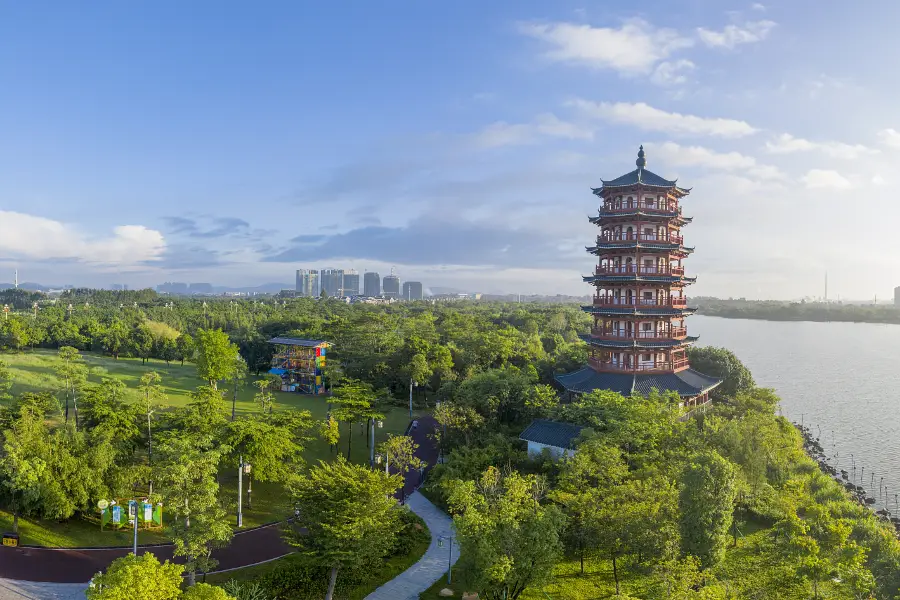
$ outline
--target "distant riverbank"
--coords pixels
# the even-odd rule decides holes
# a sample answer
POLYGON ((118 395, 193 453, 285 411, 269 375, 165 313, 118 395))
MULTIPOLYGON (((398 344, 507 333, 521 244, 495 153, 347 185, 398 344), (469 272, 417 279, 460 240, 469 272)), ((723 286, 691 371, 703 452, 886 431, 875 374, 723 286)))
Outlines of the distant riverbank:
POLYGON ((698 314, 706 316, 739 319, 749 319, 775 321, 847 322, 885 324, 900 324, 900 309, 894 306, 862 305, 848 305, 833 303, 794 303, 767 301, 730 301, 702 299, 691 299, 690 303, 698 308, 698 314))

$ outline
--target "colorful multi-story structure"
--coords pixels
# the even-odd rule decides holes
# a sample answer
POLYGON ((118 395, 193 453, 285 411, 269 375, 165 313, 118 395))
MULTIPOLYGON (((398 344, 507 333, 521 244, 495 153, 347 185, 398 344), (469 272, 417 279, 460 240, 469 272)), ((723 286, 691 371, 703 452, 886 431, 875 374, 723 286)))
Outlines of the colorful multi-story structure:
POLYGON ((597 289, 592 304, 582 308, 594 317, 593 330, 584 338, 590 347, 589 364, 579 371, 557 376, 557 380, 569 393, 584 393, 599 389, 608 389, 627 395, 636 392, 645 395, 655 388, 661 392, 676 391, 687 406, 706 403, 708 393, 722 381, 690 369, 686 348, 699 338, 688 335, 684 319, 696 310, 688 307, 684 289, 696 281, 696 277, 686 277, 683 262, 695 249, 684 245, 681 228, 691 222, 691 218, 683 216, 680 201, 692 191, 646 170, 646 157, 641 145, 634 171, 609 181, 592 192, 602 200, 598 215, 589 219, 600 228, 596 244, 586 249, 599 258, 594 274, 583 277, 597 289))
POLYGON ((331 345, 326 341, 283 337, 269 339, 269 343, 276 345, 269 373, 280 376, 282 381, 281 391, 308 394, 323 394, 326 390, 323 375, 325 364, 327 347, 331 345))

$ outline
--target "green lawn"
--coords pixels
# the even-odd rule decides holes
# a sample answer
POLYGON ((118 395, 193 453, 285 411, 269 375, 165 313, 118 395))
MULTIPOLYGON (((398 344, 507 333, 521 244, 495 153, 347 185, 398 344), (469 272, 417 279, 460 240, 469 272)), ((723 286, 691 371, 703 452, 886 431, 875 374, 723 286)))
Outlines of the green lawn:
MULTIPOLYGON (((724 560, 712 570, 715 576, 735 598, 779 598, 805 600, 812 597, 810 585, 796 580, 789 572, 783 557, 775 551, 771 530, 752 522, 744 526, 736 547, 729 546, 724 560)), ((616 598, 611 561, 601 558, 585 559, 585 573, 581 574, 579 561, 566 559, 556 566, 552 580, 546 586, 529 588, 520 596, 520 600, 596 600, 616 598)), ((620 593, 639 598, 665 598, 666 594, 646 567, 621 560, 619 564, 620 593)), ((451 598, 461 598, 465 588, 459 584, 462 573, 454 566, 453 574, 454 584, 448 586, 445 575, 429 589, 420 595, 420 600, 438 600, 444 598, 438 593, 447 586, 455 592, 451 598)), ((820 583, 819 592, 821 598, 852 598, 829 582, 820 583)))
MULTIPOLYGON (((122 358, 115 360, 110 357, 85 353, 84 357, 91 370, 90 381, 98 383, 103 376, 117 377, 126 383, 130 398, 135 401, 141 400, 137 386, 142 375, 149 371, 157 371, 162 377, 166 396, 165 405, 173 408, 186 405, 190 400, 190 391, 206 383, 197 377, 194 365, 150 360, 144 365, 140 359, 122 358)), ((127 545, 131 543, 131 532, 106 530, 100 533, 99 522, 83 519, 73 519, 65 523, 35 522, 20 518, 20 533, 23 544, 77 547, 127 545)), ((0 354, 0 359, 8 365, 13 375, 13 395, 27 392, 60 391, 54 370, 60 361, 53 350, 36 350, 32 352, 0 354)), ((245 478, 244 528, 282 519, 290 513, 289 503, 282 486, 253 482, 253 509, 247 510, 245 478)), ((276 410, 308 410, 314 419, 323 420, 328 410, 328 397, 276 392, 276 410)), ((385 410, 384 426, 376 431, 376 445, 387 438, 388 434, 403 434, 408 424, 408 412, 398 407, 385 410)), ((220 476, 222 496, 236 525, 237 474, 235 469, 224 470, 220 476)), ((358 425, 353 428, 351 460, 358 463, 367 463, 369 458, 368 439, 363 429, 358 425)), ((304 456, 309 464, 333 459, 337 454, 325 443, 317 438, 308 444, 304 456)), ((240 415, 258 410, 253 398, 255 388, 248 383, 238 394, 235 411, 240 415)), ((141 531, 139 535, 140 543, 153 543, 164 541, 161 533, 141 531)), ((0 510, 0 530, 11 530, 12 516, 0 510)), ((342 424, 339 451, 346 456, 348 427, 342 424)), ((226 391, 226 397, 230 405, 231 395, 226 391)))

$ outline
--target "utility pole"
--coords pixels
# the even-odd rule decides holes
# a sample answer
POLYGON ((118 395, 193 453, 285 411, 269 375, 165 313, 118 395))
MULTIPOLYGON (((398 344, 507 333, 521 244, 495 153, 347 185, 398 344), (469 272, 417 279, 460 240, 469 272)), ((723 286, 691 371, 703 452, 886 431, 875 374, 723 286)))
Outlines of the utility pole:
POLYGON ((133 553, 135 557, 137 557, 138 547, 138 517, 139 503, 137 499, 133 501, 134 503, 134 518, 133 541, 133 553))
POLYGON ((237 526, 238 528, 242 527, 242 486, 243 464, 242 454, 239 459, 238 476, 238 487, 237 510, 237 526))

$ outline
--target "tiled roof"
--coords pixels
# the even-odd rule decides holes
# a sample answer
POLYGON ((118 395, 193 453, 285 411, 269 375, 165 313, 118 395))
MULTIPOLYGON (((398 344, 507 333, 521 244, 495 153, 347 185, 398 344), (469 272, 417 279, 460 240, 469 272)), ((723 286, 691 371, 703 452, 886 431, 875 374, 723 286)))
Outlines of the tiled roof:
POLYGON ((620 187, 634 185, 639 183, 644 185, 669 188, 677 186, 677 180, 668 180, 646 169, 639 167, 638 169, 609 181, 603 180, 603 187, 620 187))
POLYGON ((695 396, 717 387, 722 380, 704 375, 692 369, 683 370, 676 373, 650 374, 600 373, 589 367, 585 367, 577 371, 567 374, 557 375, 556 380, 568 391, 579 393, 586 393, 599 389, 610 390, 628 396, 634 391, 646 396, 654 388, 661 392, 674 391, 683 397, 695 396))
POLYGON ((645 316, 649 317, 658 316, 671 316, 676 317, 687 316, 695 313, 698 309, 693 307, 679 308, 650 308, 615 306, 599 306, 587 305, 581 307, 582 311, 592 314, 600 314, 614 316, 645 316))
POLYGON ((589 344, 596 347, 622 349, 628 349, 632 348, 641 349, 651 349, 668 348, 696 343, 700 336, 690 336, 680 339, 675 339, 654 341, 629 339, 625 340, 603 340, 591 337, 590 335, 585 335, 581 338, 589 344))
POLYGON ((268 342, 272 344, 286 345, 293 346, 314 347, 323 346, 321 345, 329 346, 328 342, 320 340, 311 340, 295 338, 281 337, 276 337, 269 340, 268 342))
POLYGON ((583 427, 571 424, 561 422, 545 420, 534 420, 518 438, 527 441, 565 449, 569 449, 573 447, 574 440, 580 435, 583 427))

